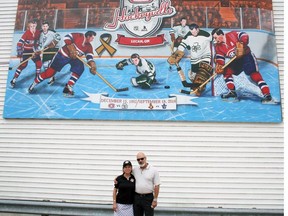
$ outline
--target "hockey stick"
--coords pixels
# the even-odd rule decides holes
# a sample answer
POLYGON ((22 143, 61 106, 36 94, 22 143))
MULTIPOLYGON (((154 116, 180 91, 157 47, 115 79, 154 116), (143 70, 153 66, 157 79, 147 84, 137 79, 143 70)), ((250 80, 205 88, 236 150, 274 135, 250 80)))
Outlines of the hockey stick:
MULTIPOLYGON (((43 52, 43 54, 56 54, 58 52, 43 52)), ((25 55, 32 55, 29 53, 24 53, 26 54, 22 54, 25 55)))
MULTIPOLYGON (((194 94, 200 89, 204 86, 212 79, 219 74, 215 73, 212 76, 203 83, 196 89, 192 91, 182 90, 180 90, 180 93, 189 94, 194 94)), ((223 69, 224 69, 231 63, 235 60, 237 56, 235 56, 229 60, 222 68, 223 69)))
MULTIPOLYGON (((19 67, 21 65, 27 62, 35 56, 33 56, 35 53, 36 52, 32 53, 27 54, 29 53, 26 54, 27 55, 32 55, 32 56, 23 61, 18 64, 18 65, 11 67, 9 67, 9 70, 12 70, 19 67)), ((48 47, 45 48, 39 51, 41 52, 41 53, 50 48, 48 47)), ((24 55, 26 55, 24 54, 22 54, 24 55)))
POLYGON ((188 83, 186 80, 185 74, 184 73, 182 69, 179 65, 180 64, 176 63, 175 64, 177 67, 178 74, 182 83, 183 86, 186 87, 192 88, 197 87, 199 87, 200 84, 188 83))
MULTIPOLYGON (((116 88, 109 82, 98 72, 96 72, 96 76, 97 75, 112 89, 114 90, 112 91, 119 92, 126 91, 130 89, 128 87, 124 88, 120 88, 118 89, 116 88)), ((91 66, 80 57, 77 55, 76 57, 85 65, 89 68, 91 68, 91 66)))

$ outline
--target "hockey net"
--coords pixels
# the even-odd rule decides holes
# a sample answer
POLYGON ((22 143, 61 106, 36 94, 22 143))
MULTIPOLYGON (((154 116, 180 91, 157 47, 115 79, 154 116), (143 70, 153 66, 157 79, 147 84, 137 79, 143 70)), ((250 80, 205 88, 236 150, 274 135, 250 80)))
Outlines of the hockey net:
MULTIPOLYGON (((238 96, 241 97, 254 97, 258 96, 259 97, 263 97, 263 95, 259 87, 250 81, 247 75, 243 72, 242 72, 237 76, 233 75, 234 82, 236 91, 238 96)), ((227 93, 228 91, 223 75, 218 75, 213 79, 212 84, 212 95, 215 96, 219 96, 224 93, 227 93)))

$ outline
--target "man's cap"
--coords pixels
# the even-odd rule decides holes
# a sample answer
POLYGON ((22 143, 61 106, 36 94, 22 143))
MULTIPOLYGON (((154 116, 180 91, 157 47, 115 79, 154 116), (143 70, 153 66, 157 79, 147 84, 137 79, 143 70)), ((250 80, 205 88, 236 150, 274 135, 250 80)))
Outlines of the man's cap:
POLYGON ((132 166, 132 164, 129 160, 125 160, 123 163, 123 168, 128 165, 132 166))

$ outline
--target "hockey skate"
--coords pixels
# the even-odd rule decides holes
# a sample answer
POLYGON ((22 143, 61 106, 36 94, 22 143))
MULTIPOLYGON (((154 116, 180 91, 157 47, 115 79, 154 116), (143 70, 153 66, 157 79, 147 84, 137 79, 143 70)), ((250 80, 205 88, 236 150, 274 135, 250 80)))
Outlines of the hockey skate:
POLYGON ((74 96, 74 92, 72 88, 72 86, 71 86, 67 84, 66 84, 65 88, 63 90, 63 96, 66 97, 73 97, 74 96))
POLYGON ((10 82, 11 87, 14 88, 16 84, 16 79, 14 77, 10 82))
POLYGON ((48 85, 53 85, 55 82, 55 77, 53 77, 55 76, 51 77, 48 83, 48 85))
POLYGON ((237 94, 235 90, 228 90, 230 91, 221 95, 221 99, 224 101, 231 102, 239 102, 239 97, 238 99, 237 94))
POLYGON ((32 94, 31 93, 34 91, 34 87, 38 84, 34 82, 33 82, 28 89, 28 93, 32 94))
POLYGON ((265 96, 261 99, 261 103, 264 104, 270 104, 275 105, 280 104, 280 102, 275 100, 275 99, 272 98, 271 94, 268 94, 264 95, 265 96))

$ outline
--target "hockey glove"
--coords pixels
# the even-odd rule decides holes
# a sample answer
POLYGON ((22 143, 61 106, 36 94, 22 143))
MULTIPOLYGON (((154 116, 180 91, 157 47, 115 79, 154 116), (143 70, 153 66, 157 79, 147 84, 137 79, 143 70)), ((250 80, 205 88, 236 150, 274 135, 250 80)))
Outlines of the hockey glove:
POLYGON ((58 43, 61 39, 61 38, 60 34, 56 33, 53 38, 53 39, 49 45, 46 47, 53 48, 58 44, 58 43))
POLYGON ((179 36, 178 36, 175 41, 175 44, 181 45, 180 44, 182 41, 183 37, 179 36))
POLYGON ((78 54, 78 53, 74 45, 72 44, 68 45, 67 44, 67 48, 69 52, 69 57, 72 59, 76 59, 78 54))
POLYGON ((217 64, 216 63, 215 72, 218 74, 223 74, 224 72, 223 65, 217 64))
POLYGON ((175 65, 175 64, 180 62, 180 61, 184 55, 184 52, 179 50, 177 50, 167 59, 169 60, 167 60, 170 65, 175 65))
POLYGON ((41 50, 37 50, 32 54, 32 58, 35 58, 41 54, 43 52, 41 50))
POLYGON ((19 46, 17 46, 17 57, 21 58, 23 55, 23 47, 19 46))
POLYGON ((116 68, 119 70, 123 70, 124 66, 125 65, 121 62, 119 62, 116 64, 116 68))
POLYGON ((123 70, 124 66, 128 65, 127 60, 128 59, 125 59, 121 61, 116 64, 116 68, 119 70, 123 70))
POLYGON ((90 73, 94 75, 96 75, 97 71, 96 70, 96 63, 93 61, 89 61, 88 64, 90 67, 90 73))
POLYGON ((245 52, 245 50, 244 46, 242 42, 236 42, 236 47, 235 54, 237 58, 238 59, 244 56, 245 52))

